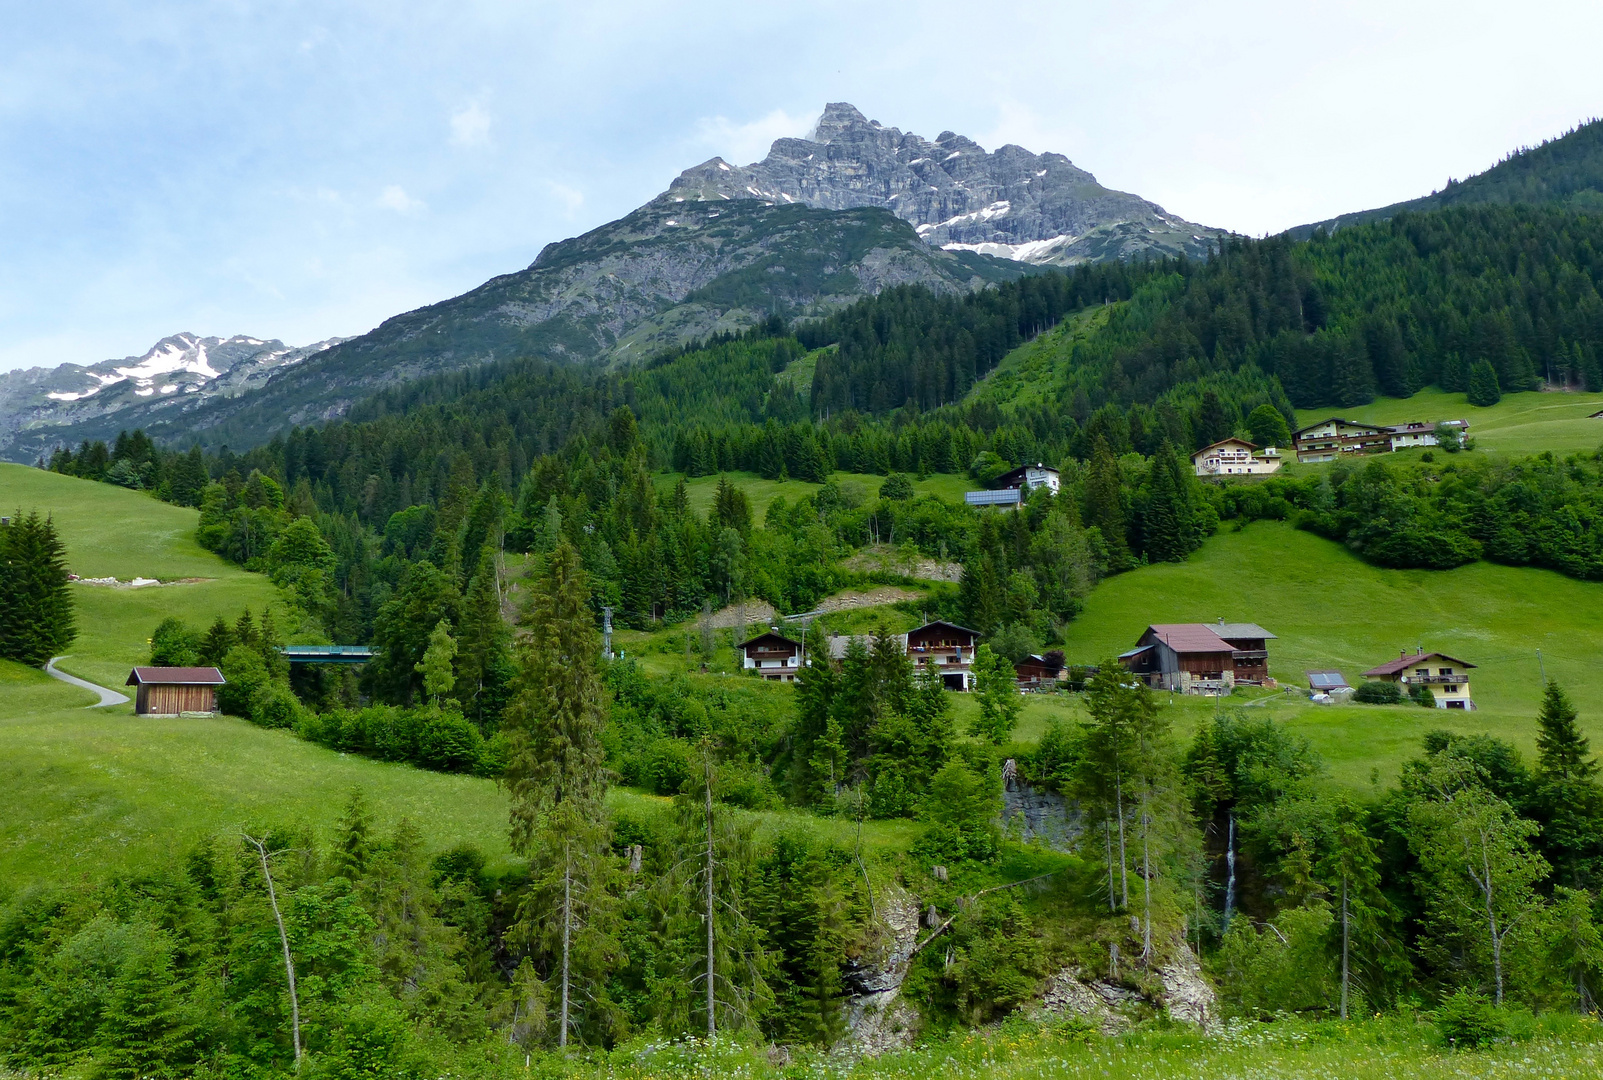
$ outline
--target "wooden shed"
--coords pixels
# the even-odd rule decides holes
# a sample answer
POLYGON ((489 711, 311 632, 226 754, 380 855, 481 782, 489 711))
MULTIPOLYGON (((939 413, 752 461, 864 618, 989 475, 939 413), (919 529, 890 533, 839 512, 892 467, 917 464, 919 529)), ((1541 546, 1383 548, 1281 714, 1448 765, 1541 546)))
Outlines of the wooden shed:
POLYGON ((136 687, 135 711, 138 716, 170 717, 188 713, 211 714, 215 712, 215 688, 227 682, 216 667, 135 667, 125 685, 136 687))

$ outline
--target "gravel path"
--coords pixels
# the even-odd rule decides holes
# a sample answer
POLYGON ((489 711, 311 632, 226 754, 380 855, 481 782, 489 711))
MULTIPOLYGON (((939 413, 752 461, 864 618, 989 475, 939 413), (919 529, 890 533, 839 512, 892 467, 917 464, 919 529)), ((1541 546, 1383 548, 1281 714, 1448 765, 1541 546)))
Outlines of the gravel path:
POLYGON ((59 656, 51 659, 46 667, 46 672, 52 677, 75 686, 95 692, 100 696, 100 701, 88 708, 101 707, 126 703, 130 700, 126 695, 62 672, 55 667, 56 662, 67 657, 59 656))

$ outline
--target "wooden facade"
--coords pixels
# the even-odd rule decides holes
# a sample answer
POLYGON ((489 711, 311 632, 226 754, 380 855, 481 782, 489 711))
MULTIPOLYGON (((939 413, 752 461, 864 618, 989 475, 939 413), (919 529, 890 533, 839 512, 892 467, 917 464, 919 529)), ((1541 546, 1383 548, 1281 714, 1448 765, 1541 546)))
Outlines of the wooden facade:
POLYGON ((1276 636, 1255 624, 1222 622, 1214 624, 1156 624, 1149 626, 1134 648, 1118 657, 1123 665, 1153 687, 1186 693, 1229 693, 1237 682, 1261 683, 1268 680, 1267 642, 1276 636))
POLYGON ((142 716, 169 717, 185 714, 213 714, 216 710, 215 689, 226 681, 217 668, 180 668, 138 667, 132 671, 125 685, 136 687, 135 713, 142 716))
POLYGON ((972 664, 979 637, 978 632, 950 623, 937 620, 907 632, 907 651, 917 669, 938 671, 946 688, 957 690, 967 690, 972 688, 972 664))
POLYGON ((743 653, 743 669, 757 671, 765 679, 771 681, 794 681, 802 663, 802 644, 773 631, 757 635, 737 646, 743 653))

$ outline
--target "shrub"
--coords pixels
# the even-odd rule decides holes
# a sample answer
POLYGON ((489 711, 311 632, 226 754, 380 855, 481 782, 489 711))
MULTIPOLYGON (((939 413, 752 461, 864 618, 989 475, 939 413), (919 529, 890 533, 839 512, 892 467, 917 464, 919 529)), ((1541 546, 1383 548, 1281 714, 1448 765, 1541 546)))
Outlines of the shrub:
POLYGON ((150 661, 151 665, 161 667, 188 667, 198 664, 199 636, 177 617, 169 617, 162 620, 152 634, 150 661))
POLYGON ((1418 705, 1428 708, 1435 708, 1437 704, 1434 695, 1428 686, 1421 685, 1410 688, 1409 697, 1418 705))
POLYGON ((219 668, 226 681, 217 691, 217 703, 220 710, 227 714, 244 717, 250 717, 253 697, 257 690, 271 681, 264 661, 257 651, 247 646, 235 646, 224 656, 219 668))
POLYGON ((303 707, 292 691, 281 683, 265 682, 257 688, 250 698, 249 718, 254 723, 265 728, 295 728, 304 711, 303 707))
POLYGON ((1402 690, 1396 683, 1378 680, 1370 680, 1357 687, 1352 700, 1370 704, 1400 704, 1404 700, 1402 690))
POLYGON ((913 484, 904 474, 892 472, 880 488, 880 498, 888 500, 907 500, 912 498, 914 494, 913 484))
POLYGON ((433 707, 422 711, 419 734, 417 763, 433 770, 447 772, 474 772, 478 767, 483 747, 483 739, 478 729, 459 712, 433 707))
POLYGON ((1460 989, 1444 1000, 1432 1016, 1440 1036, 1446 1045, 1461 1049, 1485 1047, 1507 1033, 1506 1017, 1484 994, 1460 989))

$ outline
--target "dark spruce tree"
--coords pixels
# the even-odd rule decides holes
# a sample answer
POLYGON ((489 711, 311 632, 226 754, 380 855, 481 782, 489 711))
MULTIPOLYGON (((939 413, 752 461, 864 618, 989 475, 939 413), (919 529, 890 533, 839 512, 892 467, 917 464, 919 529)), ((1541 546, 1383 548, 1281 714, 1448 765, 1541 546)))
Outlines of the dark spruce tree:
POLYGON ((52 520, 34 511, 25 516, 19 512, 0 528, 0 657, 39 667, 64 651, 76 637, 76 625, 64 559, 65 553, 52 520))
POLYGON ((1467 399, 1470 404, 1485 407, 1497 404, 1502 396, 1497 374, 1490 360, 1482 359, 1474 363, 1469 370, 1467 385, 1467 399))

